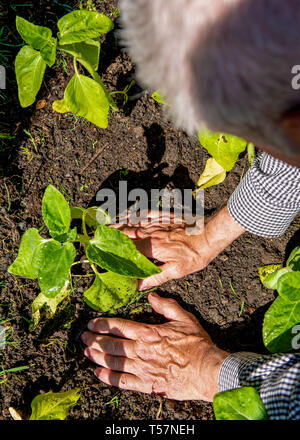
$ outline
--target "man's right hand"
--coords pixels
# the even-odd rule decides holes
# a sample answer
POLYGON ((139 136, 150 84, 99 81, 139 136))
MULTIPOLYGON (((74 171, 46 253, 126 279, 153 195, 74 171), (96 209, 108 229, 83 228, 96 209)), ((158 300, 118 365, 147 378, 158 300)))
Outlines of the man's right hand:
POLYGON ((176 279, 184 277, 184 276, 203 269, 224 249, 234 240, 245 231, 245 230, 234 221, 230 215, 226 207, 208 221, 201 232, 197 235, 187 235, 185 224, 167 224, 162 222, 160 217, 161 213, 158 211, 149 211, 147 219, 141 222, 137 225, 127 224, 117 224, 111 226, 119 229, 133 240, 139 251, 149 258, 157 260, 164 264, 160 266, 162 272, 139 282, 139 290, 144 290, 152 288, 172 279, 176 279))

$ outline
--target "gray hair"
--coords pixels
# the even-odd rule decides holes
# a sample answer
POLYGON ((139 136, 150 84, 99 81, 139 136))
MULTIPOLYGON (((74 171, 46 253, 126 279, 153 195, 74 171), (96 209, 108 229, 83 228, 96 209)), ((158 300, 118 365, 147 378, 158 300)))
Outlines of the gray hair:
POLYGON ((170 112, 177 125, 191 134, 197 132, 202 127, 210 130, 232 133, 266 146, 272 151, 284 151, 292 156, 295 152, 295 146, 283 135, 279 123, 284 113, 300 103, 300 93, 292 88, 292 67, 300 63, 300 13, 299 0, 120 0, 123 28, 123 39, 138 69, 138 78, 145 86, 153 90, 161 89, 170 105, 170 112))

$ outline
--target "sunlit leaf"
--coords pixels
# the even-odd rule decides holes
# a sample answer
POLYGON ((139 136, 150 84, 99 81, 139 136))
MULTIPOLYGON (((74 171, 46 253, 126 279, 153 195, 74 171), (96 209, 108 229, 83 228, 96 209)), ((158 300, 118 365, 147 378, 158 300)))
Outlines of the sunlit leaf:
POLYGON ((28 330, 32 331, 37 327, 42 317, 45 316, 45 318, 51 318, 56 312, 58 305, 72 292, 68 289, 69 283, 68 280, 65 285, 62 289, 54 298, 50 298, 46 296, 41 292, 35 299, 32 304, 32 319, 28 330))
POLYGON ((268 419, 268 416, 258 392, 255 388, 249 387, 244 387, 227 391, 221 393, 217 393, 214 397, 213 405, 215 414, 217 420, 264 420, 268 419))
POLYGON ((270 307, 264 316, 263 331, 263 338, 266 348, 273 353, 288 352, 293 349, 292 342, 295 335, 293 331, 294 326, 300 323, 300 296, 298 301, 291 302, 284 297, 279 296, 270 307))
POLYGON ((290 255, 287 262, 287 266, 291 268, 294 271, 299 271, 300 269, 300 248, 299 246, 295 248, 290 255))
POLYGON ((137 291, 137 280, 119 275, 112 272, 107 272, 105 273, 96 275, 94 282, 90 288, 85 292, 84 297, 87 304, 95 310, 99 312, 104 312, 113 311, 118 308, 127 304, 137 291))
POLYGON ((76 404, 80 397, 80 388, 75 389, 70 391, 58 393, 54 393, 50 392, 36 396, 31 403, 32 414, 31 415, 30 420, 63 420, 67 417, 69 410, 72 406, 76 404))
POLYGON ((64 197, 53 185, 49 185, 46 189, 43 197, 42 206, 42 213, 44 221, 49 230, 52 237, 59 241, 65 241, 67 237, 70 228, 71 218, 70 207, 64 197))
POLYGON ((79 43, 67 44, 60 47, 60 48, 78 59, 79 61, 84 60, 90 64, 94 70, 98 70, 100 50, 100 42, 99 38, 97 39, 88 39, 79 43))
POLYGON ((238 158, 239 154, 245 150, 247 146, 247 141, 238 137, 231 135, 223 133, 219 133, 211 132, 205 131, 207 132, 200 132, 198 137, 201 144, 218 163, 221 166, 227 171, 231 170, 235 164, 238 158))
POLYGON ((226 176, 226 170, 216 162, 214 158, 209 158, 206 163, 206 166, 197 183, 197 190, 201 190, 221 183, 225 180, 226 176))
POLYGON ((70 111, 67 106, 64 99, 60 100, 57 100, 53 102, 52 106, 53 110, 59 113, 65 113, 70 112, 70 111))
POLYGON ((69 278, 69 272, 76 255, 76 251, 72 243, 66 243, 62 244, 56 241, 52 240, 43 245, 40 251, 40 260, 41 262, 38 274, 38 280, 40 288, 44 295, 50 298, 54 298, 62 290, 69 278))
POLYGON ((114 27, 112 20, 108 17, 97 12, 82 10, 76 10, 64 16, 58 21, 59 35, 59 44, 62 45, 77 43, 98 37, 102 34, 108 33, 114 27))

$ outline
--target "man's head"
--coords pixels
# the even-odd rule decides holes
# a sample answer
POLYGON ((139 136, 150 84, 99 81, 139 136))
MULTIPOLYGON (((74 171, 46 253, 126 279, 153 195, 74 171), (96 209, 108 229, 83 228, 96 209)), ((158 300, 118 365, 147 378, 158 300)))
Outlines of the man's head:
POLYGON ((124 27, 124 39, 137 66, 139 79, 150 89, 161 89, 170 105, 170 112, 178 125, 191 133, 197 132, 201 127, 216 131, 228 132, 243 137, 280 158, 300 166, 300 91, 292 88, 292 67, 300 64, 300 0, 120 0, 124 27))

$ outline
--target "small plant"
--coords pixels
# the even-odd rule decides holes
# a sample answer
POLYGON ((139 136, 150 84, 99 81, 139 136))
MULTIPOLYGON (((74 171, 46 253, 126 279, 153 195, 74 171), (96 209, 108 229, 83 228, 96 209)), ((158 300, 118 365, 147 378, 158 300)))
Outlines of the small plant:
POLYGON ((19 94, 19 100, 22 107, 27 107, 33 104, 43 81, 45 71, 47 66, 52 67, 56 59, 57 50, 72 56, 74 64, 75 73, 65 89, 64 98, 53 103, 53 109, 61 114, 69 112, 82 117, 102 128, 107 128, 109 110, 110 106, 114 111, 118 111, 117 107, 97 73, 99 63, 100 47, 100 36, 113 29, 113 23, 110 18, 102 14, 89 10, 79 10, 71 12, 60 19, 57 24, 59 31, 56 39, 49 28, 35 25, 20 17, 16 17, 16 26, 19 33, 27 44, 20 49, 15 61, 15 68, 19 94), (92 78, 79 74, 77 66, 79 61, 90 74, 92 78))
MULTIPOLYGON (((300 247, 296 247, 289 256, 285 267, 279 264, 263 266, 258 269, 259 276, 262 283, 266 287, 273 290, 277 289, 279 296, 272 304, 265 314, 263 325, 263 339, 265 347, 272 353, 283 353, 291 351, 299 347, 297 341, 297 347, 293 343, 298 337, 294 330, 300 323, 300 247)), ((268 418, 267 414, 259 395, 255 388, 249 387, 244 387, 239 389, 231 390, 216 394, 214 398, 214 407, 215 415, 218 420, 262 420, 268 418)))
MULTIPOLYGON (((75 389, 70 391, 65 392, 55 393, 50 392, 38 395, 32 400, 31 405, 32 412, 29 420, 65 420, 68 414, 70 408, 75 405, 78 401, 80 397, 80 388, 75 389)), ((14 408, 10 407, 9 411, 14 420, 22 420, 22 416, 14 408)))
POLYGON ((137 250, 132 240, 120 231, 107 226, 111 221, 106 212, 96 207, 86 209, 79 207, 70 208, 63 195, 53 186, 49 185, 45 191, 42 203, 42 213, 44 222, 47 227, 52 238, 46 239, 41 237, 37 229, 32 228, 25 232, 22 238, 17 258, 8 269, 9 273, 31 279, 37 279, 41 292, 32 303, 32 318, 30 330, 34 329, 39 324, 42 312, 49 316, 54 316, 58 306, 71 292, 71 268, 82 261, 74 262, 76 255, 75 242, 83 246, 87 259, 83 262, 89 262, 94 272, 94 280, 91 286, 84 294, 85 302, 96 311, 103 312, 112 312, 117 308, 125 305, 133 298, 137 291, 137 278, 144 278, 162 271, 137 250), (72 218, 81 221, 82 232, 78 233, 76 226, 71 230, 71 222, 72 218), (88 234, 88 229, 93 233, 92 237, 88 234))

